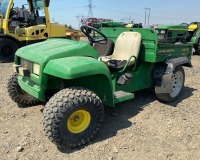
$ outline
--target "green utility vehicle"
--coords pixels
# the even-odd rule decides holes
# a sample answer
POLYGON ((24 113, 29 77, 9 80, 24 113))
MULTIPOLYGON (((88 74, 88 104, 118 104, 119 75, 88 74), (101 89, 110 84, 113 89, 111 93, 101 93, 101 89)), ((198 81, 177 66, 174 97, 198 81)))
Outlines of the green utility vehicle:
POLYGON ((159 42, 162 43, 188 43, 193 45, 193 50, 195 54, 200 54, 200 22, 193 22, 188 25, 187 24, 173 25, 161 25, 156 27, 155 29, 158 35, 159 42))
POLYGON ((187 25, 185 24, 180 24, 178 25, 160 25, 155 28, 156 32, 157 32, 159 41, 163 43, 173 43, 180 42, 184 41, 184 37, 183 36, 188 32, 187 25))
POLYGON ((135 98, 133 92, 152 87, 155 87, 155 94, 159 100, 166 102, 170 102, 174 101, 179 97, 184 85, 185 76, 183 66, 191 67, 191 61, 192 44, 159 44, 157 34, 153 29, 131 28, 102 28, 101 31, 88 26, 82 26, 81 29, 88 38, 91 44, 84 42, 55 38, 21 48, 16 53, 14 66, 15 72, 8 80, 8 92, 13 101, 21 105, 20 106, 34 105, 41 101, 47 102, 44 108, 43 126, 46 134, 50 140, 58 146, 63 145, 71 147, 78 147, 87 143, 93 139, 100 129, 104 119, 104 106, 113 107, 118 103, 135 98), (93 38, 90 33, 90 29, 96 31, 103 38, 93 38))

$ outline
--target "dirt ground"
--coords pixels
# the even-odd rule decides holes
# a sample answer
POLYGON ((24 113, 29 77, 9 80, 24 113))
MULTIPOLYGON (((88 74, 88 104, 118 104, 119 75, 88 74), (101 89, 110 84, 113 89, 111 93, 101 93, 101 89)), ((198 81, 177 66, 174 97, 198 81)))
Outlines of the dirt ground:
POLYGON ((79 160, 139 160, 196 160, 200 159, 200 73, 200 56, 194 56, 192 61, 194 68, 185 68, 186 78, 185 87, 181 96, 176 102, 169 104, 163 104, 156 99, 152 91, 148 90, 137 92, 133 100, 120 104, 112 110, 106 109, 106 116, 104 125, 95 141, 84 147, 75 150, 63 149, 58 148, 48 140, 43 131, 41 122, 42 118, 42 110, 44 106, 40 105, 27 108, 19 108, 8 96, 6 89, 6 84, 8 76, 12 73, 12 63, 8 64, 0 64, 0 114, 0 160, 79 160))

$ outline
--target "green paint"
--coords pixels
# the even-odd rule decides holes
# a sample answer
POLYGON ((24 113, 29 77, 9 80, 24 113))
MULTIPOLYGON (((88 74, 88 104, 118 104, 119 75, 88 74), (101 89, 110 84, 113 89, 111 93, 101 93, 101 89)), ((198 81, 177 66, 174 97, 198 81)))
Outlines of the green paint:
POLYGON ((109 78, 110 76, 109 70, 105 64, 93 58, 89 57, 88 57, 72 56, 74 57, 69 57, 57 59, 49 61, 44 70, 44 73, 54 76, 64 79, 73 79, 85 76, 93 75, 98 74, 102 74, 109 78))

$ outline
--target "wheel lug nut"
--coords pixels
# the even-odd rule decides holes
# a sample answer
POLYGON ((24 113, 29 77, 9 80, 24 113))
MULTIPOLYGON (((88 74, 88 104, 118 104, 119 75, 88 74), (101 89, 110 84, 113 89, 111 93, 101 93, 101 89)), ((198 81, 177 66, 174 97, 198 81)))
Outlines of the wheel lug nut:
POLYGON ((78 121, 79 119, 79 117, 77 115, 75 118, 74 116, 74 121, 78 121))

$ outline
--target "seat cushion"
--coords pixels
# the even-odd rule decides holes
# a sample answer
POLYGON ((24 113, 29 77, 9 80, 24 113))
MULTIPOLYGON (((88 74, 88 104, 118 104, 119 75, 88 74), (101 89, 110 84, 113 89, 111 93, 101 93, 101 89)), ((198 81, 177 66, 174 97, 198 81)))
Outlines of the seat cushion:
POLYGON ((126 64, 128 62, 126 60, 120 61, 122 60, 110 60, 106 62, 108 67, 111 69, 118 70, 122 69, 126 64))
MULTIPOLYGON (((120 66, 122 62, 130 60, 128 64, 128 66, 134 64, 136 58, 137 59, 139 53, 141 42, 141 38, 142 40, 141 34, 137 32, 124 32, 120 34, 116 41, 114 51, 112 55, 108 56, 104 56, 99 58, 99 60, 103 62, 108 65, 110 60, 114 61, 116 64, 116 66, 120 66), (135 58, 134 58, 130 58, 134 56, 135 58)), ((113 64, 109 66, 114 66, 113 64)))

